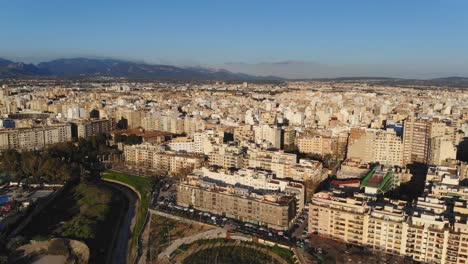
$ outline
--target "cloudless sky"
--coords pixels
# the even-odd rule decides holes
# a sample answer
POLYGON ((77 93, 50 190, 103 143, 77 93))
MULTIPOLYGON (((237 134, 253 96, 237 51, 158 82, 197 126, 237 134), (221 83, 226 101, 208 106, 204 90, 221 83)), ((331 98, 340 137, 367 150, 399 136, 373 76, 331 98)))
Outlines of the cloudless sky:
POLYGON ((117 0, 0 0, 0 57, 30 61, 39 61, 61 57, 98 56, 188 65, 220 65, 227 62, 241 62, 252 63, 290 60, 313 61, 334 64, 388 64, 397 63, 466 65, 468 58, 468 0, 306 0, 302 1, 286 0, 184 0, 121 1, 117 0))

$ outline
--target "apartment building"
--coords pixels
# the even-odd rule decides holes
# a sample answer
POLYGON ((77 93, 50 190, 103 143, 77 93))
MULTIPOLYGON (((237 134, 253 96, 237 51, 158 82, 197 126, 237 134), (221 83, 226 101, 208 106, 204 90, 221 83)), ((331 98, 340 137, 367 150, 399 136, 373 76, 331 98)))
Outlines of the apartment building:
POLYGON ((243 153, 244 154, 240 148, 234 145, 223 144, 222 146, 215 145, 210 153, 208 158, 208 162, 210 166, 216 166, 228 169, 229 168, 242 168, 244 165, 243 153))
POLYGON ((254 130, 255 142, 258 144, 266 144, 272 147, 279 149, 281 148, 281 128, 265 124, 263 125, 255 126, 253 130, 254 130))
POLYGON ((120 120, 125 120, 127 125, 126 129, 127 128, 137 128, 142 126, 142 120, 144 116, 144 112, 139 110, 125 109, 118 109, 115 113, 115 118, 118 122, 120 120))
POLYGON ((362 162, 369 163, 377 162, 381 164, 403 166, 403 144, 402 140, 393 129, 384 130, 380 130, 360 128, 352 128, 350 132, 350 138, 352 139, 349 144, 347 157, 360 159, 362 162))
POLYGON ((184 131, 187 135, 188 136, 192 136, 196 133, 199 132, 204 131, 206 127, 205 122, 204 120, 196 118, 186 117, 184 119, 184 131))
POLYGON ((201 178, 206 178, 234 186, 238 185, 246 187, 270 192, 274 191, 278 191, 286 194, 295 196, 297 203, 297 211, 300 212, 304 208, 305 200, 305 188, 303 184, 284 179, 277 178, 273 172, 256 169, 246 169, 246 168, 235 171, 225 170, 219 170, 219 169, 203 167, 199 170, 195 170, 193 174, 201 178))
POLYGON ((249 149, 248 154, 246 158, 246 166, 253 168, 260 168, 264 170, 269 170, 274 172, 278 178, 286 178, 289 174, 289 170, 291 166, 297 163, 297 154, 286 153, 282 151, 273 151, 260 149, 256 148, 251 148, 253 149, 249 149))
POLYGON ((61 123, 59 124, 53 124, 36 127, 9 129, 4 129, 0 130, 0 149, 6 149, 29 150, 40 149, 53 144, 71 141, 72 137, 71 125, 67 123, 61 123))
POLYGON ((418 119, 414 117, 410 117, 404 121, 403 130, 403 140, 404 144, 403 155, 403 163, 406 164, 414 163, 415 162, 427 164, 429 155, 430 133, 430 120, 426 119, 418 119))
POLYGON ((435 165, 441 165, 444 160, 448 159, 455 158, 456 154, 455 143, 457 145, 454 128, 434 118, 420 118, 410 117, 404 121, 403 139, 404 143, 403 156, 403 160, 404 164, 408 164, 416 162, 435 165))
POLYGON ((291 226, 297 214, 295 197, 273 192, 267 193, 239 186, 228 185, 213 181, 208 178, 202 178, 194 176, 188 176, 185 180, 178 184, 177 189, 177 204, 186 207, 192 207, 196 209, 236 219, 245 222, 261 225, 280 230, 288 230, 291 226))
POLYGON ((192 153, 198 152, 196 150, 194 141, 190 138, 186 137, 176 137, 178 138, 173 138, 171 141, 168 145, 172 151, 182 151, 192 153))
POLYGON ((321 162, 313 160, 300 159, 298 163, 293 165, 289 167, 289 172, 285 176, 294 180, 297 181, 303 182, 311 180, 318 182, 322 182, 327 178, 328 174, 323 172, 323 165, 321 162))
POLYGON ((332 149, 332 139, 330 136, 318 135, 302 135, 296 138, 296 145, 299 151, 299 152, 303 153, 324 155, 333 153, 332 149))
POLYGON ((362 246, 392 254, 411 257, 415 261, 426 263, 467 263, 468 229, 467 221, 468 207, 466 198, 441 192, 429 193, 425 196, 419 198, 412 204, 407 204, 403 201, 385 199, 381 200, 371 199, 362 194, 357 193, 353 196, 348 196, 337 190, 331 192, 322 192, 315 194, 309 207, 309 231, 318 235, 362 246))
POLYGON ((431 165, 442 165, 446 162, 452 160, 456 160, 457 149, 455 145, 453 144, 453 140, 451 136, 447 135, 441 135, 443 136, 432 137, 430 141, 429 159, 428 163, 431 165))
POLYGON ((243 125, 235 127, 234 132, 234 140, 237 142, 249 141, 254 139, 254 132, 251 125, 243 125))
POLYGON ((161 146, 144 143, 139 145, 125 146, 124 150, 124 154, 126 166, 133 168, 142 169, 174 175, 184 175, 189 173, 194 169, 202 167, 204 163, 204 158, 202 155, 194 154, 183 154, 170 151, 165 151, 161 146))
POLYGON ((73 123, 74 131, 72 131, 74 136, 78 138, 87 138, 93 136, 95 136, 101 133, 109 133, 111 130, 111 121, 107 119, 100 119, 96 120, 80 120, 76 122, 73 123))
POLYGON ((286 127, 288 128, 283 129, 282 134, 282 149, 293 149, 295 145, 296 135, 296 130, 290 127, 286 127))

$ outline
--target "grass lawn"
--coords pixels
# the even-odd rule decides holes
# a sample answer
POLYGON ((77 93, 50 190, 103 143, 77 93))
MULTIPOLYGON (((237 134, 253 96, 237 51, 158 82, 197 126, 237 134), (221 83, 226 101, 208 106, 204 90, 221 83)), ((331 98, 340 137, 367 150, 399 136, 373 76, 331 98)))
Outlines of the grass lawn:
POLYGON ((137 176, 113 171, 107 171, 103 173, 102 179, 108 179, 113 180, 127 184, 135 188, 140 194, 141 200, 137 209, 136 219, 135 226, 133 231, 132 240, 132 245, 136 245, 138 238, 140 234, 143 230, 145 221, 148 213, 148 209, 151 197, 151 190, 154 182, 154 178, 137 176))

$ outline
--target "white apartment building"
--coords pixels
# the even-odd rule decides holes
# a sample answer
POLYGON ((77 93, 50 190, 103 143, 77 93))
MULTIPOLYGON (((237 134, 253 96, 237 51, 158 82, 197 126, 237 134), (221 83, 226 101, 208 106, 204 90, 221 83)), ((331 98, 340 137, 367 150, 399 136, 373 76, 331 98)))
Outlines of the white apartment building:
POLYGON ((265 124, 263 125, 255 126, 254 129, 255 141, 257 144, 261 144, 266 143, 271 146, 278 149, 281 147, 281 128, 276 127, 265 124))

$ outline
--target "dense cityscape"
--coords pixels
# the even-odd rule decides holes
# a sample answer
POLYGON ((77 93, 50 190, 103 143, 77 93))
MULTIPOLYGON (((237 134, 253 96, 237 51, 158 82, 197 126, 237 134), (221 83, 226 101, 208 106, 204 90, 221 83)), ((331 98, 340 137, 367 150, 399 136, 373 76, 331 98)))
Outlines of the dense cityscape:
POLYGON ((1 226, 5 261, 28 258, 52 258, 56 255, 83 262, 191 263, 190 258, 203 258, 204 243, 229 243, 240 241, 263 245, 266 254, 279 263, 351 262, 366 261, 400 263, 409 261, 433 263, 463 263, 468 260, 467 246, 468 232, 468 144, 468 94, 464 88, 419 86, 383 85, 375 80, 340 80, 269 82, 137 82, 112 80, 86 81, 46 80, 9 80, 1 87, 1 111, 0 148, 3 152, 1 163, 1 226), (113 242, 102 245, 103 239, 113 242))
POLYGON ((291 1, 246 0, 148 1, 103 0, 95 1, 19 0, 0 2, 0 264, 468 264, 468 0, 410 0, 375 1, 363 0, 291 1))

